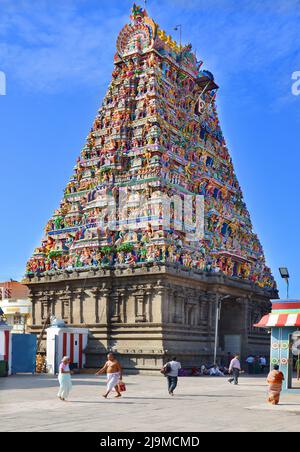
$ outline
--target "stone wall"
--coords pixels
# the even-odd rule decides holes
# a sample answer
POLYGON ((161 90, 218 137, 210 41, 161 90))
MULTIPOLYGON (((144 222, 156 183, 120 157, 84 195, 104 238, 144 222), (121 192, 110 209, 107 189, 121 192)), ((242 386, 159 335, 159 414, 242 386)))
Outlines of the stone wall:
POLYGON ((159 370, 165 360, 175 354, 187 366, 199 366, 203 361, 212 361, 214 342, 216 306, 218 301, 228 295, 223 303, 220 324, 220 360, 224 346, 224 334, 240 334, 242 341, 242 354, 253 353, 268 353, 269 339, 266 334, 252 328, 253 323, 269 309, 270 295, 248 283, 219 274, 197 273, 173 267, 158 266, 132 269, 105 270, 56 274, 50 276, 36 277, 27 282, 33 307, 33 321, 32 332, 39 333, 49 313, 65 320, 67 324, 77 327, 86 327, 90 329, 90 337, 87 352, 87 367, 97 367, 102 364, 109 349, 119 353, 124 367, 131 372, 137 371, 149 373, 159 370))

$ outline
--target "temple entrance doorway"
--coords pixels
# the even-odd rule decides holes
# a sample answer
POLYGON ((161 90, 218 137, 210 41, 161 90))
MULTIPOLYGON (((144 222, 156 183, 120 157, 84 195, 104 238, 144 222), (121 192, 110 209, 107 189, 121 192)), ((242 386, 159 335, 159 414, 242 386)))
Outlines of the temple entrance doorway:
POLYGON ((224 335, 224 350, 223 350, 226 355, 230 354, 234 355, 235 354, 241 354, 242 348, 242 339, 241 335, 234 335, 226 334, 228 335, 224 335))
POLYGON ((223 360, 227 362, 227 358, 230 354, 232 356, 236 354, 243 355, 243 349, 244 339, 243 335, 244 331, 243 327, 245 324, 245 310, 242 304, 235 298, 229 298, 222 302, 220 315, 219 338, 219 345, 223 358, 223 360))

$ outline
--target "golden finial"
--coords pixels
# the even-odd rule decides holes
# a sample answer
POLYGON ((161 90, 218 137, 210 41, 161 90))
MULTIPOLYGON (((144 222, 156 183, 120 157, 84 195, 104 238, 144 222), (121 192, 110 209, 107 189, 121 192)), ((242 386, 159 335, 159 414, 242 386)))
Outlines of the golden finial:
POLYGON ((165 31, 160 29, 159 28, 158 34, 159 38, 163 41, 165 42, 167 40, 167 36, 165 31))
POLYGON ((172 41, 172 39, 171 35, 168 35, 166 41, 167 44, 170 45, 171 45, 172 41))

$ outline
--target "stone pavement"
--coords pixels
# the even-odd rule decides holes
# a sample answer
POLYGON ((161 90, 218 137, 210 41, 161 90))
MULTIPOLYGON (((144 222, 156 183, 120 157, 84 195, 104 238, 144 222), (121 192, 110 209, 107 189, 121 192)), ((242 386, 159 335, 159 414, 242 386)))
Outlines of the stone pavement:
POLYGON ((232 431, 249 432, 277 432, 300 431, 300 394, 283 394, 280 407, 268 406, 265 401, 266 397, 265 379, 258 377, 242 377, 239 387, 230 386, 225 378, 180 378, 178 391, 175 398, 169 398, 164 377, 156 376, 130 376, 126 378, 128 390, 121 400, 110 399, 105 401, 101 396, 105 385, 105 378, 86 375, 73 376, 73 391, 68 403, 57 401, 57 379, 46 376, 17 376, 0 379, 0 431, 55 432, 113 432, 117 431, 126 432, 227 432, 232 431))

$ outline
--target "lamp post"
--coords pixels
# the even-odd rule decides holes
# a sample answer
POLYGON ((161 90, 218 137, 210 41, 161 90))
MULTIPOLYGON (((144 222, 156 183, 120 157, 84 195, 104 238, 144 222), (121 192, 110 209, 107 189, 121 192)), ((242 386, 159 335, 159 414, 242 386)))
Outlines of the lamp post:
POLYGON ((180 31, 180 53, 182 49, 182 26, 180 23, 179 25, 176 25, 175 29, 174 27, 174 31, 180 31))
POLYGON ((216 312, 215 329, 215 333, 214 352, 214 364, 217 364, 217 355, 219 340, 219 326, 221 313, 222 307, 222 302, 227 299, 232 298, 230 297, 232 296, 228 295, 221 297, 217 294, 216 308, 216 312))
POLYGON ((284 267, 280 267, 279 270, 281 277, 286 281, 287 287, 287 299, 289 299, 289 280, 290 276, 288 268, 284 267))

